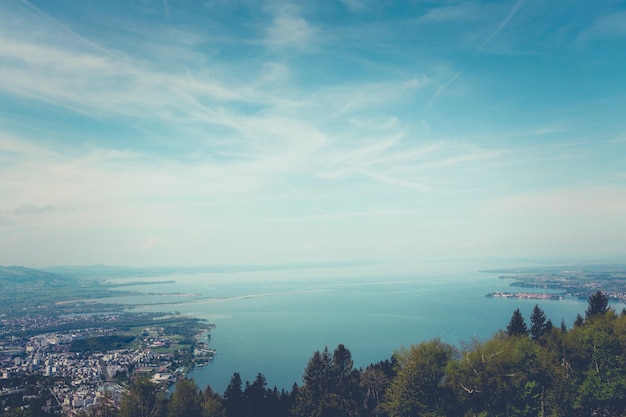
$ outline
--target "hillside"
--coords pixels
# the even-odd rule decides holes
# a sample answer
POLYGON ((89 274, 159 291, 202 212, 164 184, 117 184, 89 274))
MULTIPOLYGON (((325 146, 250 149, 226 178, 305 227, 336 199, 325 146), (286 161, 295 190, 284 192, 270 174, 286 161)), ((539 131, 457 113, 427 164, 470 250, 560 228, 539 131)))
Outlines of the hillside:
POLYGON ((75 285, 77 281, 75 279, 35 269, 28 268, 21 266, 7 266, 9 267, 0 266, 0 288, 7 288, 28 286, 33 287, 54 286, 54 287, 75 285))

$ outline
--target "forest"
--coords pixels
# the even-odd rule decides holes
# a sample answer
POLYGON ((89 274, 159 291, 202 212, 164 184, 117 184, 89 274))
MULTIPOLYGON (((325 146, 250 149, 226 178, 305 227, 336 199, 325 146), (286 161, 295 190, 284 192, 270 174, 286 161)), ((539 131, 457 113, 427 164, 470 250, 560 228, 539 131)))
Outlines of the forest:
POLYGON ((83 416, 122 417, 328 417, 491 416, 626 416, 626 310, 618 313, 608 306, 608 299, 602 292, 591 295, 584 317, 579 315, 570 329, 562 321, 560 326, 554 326, 537 304, 527 322, 518 309, 514 311, 507 326, 485 341, 473 341, 457 348, 436 338, 395 352, 392 358, 355 370, 350 350, 343 345, 314 352, 304 370, 301 387, 295 383, 291 390, 270 389, 264 376, 260 373, 253 382, 244 382, 236 372, 222 395, 208 387, 202 391, 191 379, 178 380, 170 396, 145 379, 136 379, 124 395, 119 408, 114 407, 111 399, 82 412, 83 416))

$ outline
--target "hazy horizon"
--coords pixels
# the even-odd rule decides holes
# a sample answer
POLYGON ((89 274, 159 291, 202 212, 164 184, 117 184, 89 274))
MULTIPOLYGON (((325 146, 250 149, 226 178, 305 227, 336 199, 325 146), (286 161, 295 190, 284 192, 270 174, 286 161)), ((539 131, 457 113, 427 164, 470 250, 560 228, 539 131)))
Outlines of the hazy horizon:
POLYGON ((626 8, 619 2, 454 1, 396 2, 389 6, 366 0, 340 0, 320 3, 141 0, 86 3, 6 0, 0 4, 0 110, 0 265, 233 265, 362 261, 397 263, 441 259, 620 259, 626 251, 626 77, 626 8))

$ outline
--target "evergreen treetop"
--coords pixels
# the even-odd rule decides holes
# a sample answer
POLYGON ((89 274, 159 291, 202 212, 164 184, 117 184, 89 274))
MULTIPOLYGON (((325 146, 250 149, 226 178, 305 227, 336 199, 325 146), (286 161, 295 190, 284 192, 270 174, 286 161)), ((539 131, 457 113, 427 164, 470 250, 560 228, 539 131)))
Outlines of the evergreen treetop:
POLYGON ((587 319, 589 319, 596 316, 605 314, 608 310, 608 298, 601 291, 597 291, 597 292, 590 296, 588 300, 589 304, 585 314, 587 319))
POLYGON ((509 336, 524 335, 528 335, 528 329, 523 317, 518 307, 514 312, 508 325, 507 326, 507 333, 509 336))

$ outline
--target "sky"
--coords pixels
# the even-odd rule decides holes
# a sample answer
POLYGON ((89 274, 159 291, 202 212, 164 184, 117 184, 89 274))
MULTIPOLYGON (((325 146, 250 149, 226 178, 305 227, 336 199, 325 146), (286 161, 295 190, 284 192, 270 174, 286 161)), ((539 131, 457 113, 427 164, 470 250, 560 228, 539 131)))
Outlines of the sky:
POLYGON ((409 1, 330 0, 311 2, 231 0, 124 0, 92 1, 2 0, 0 10, 0 265, 30 266, 104 264, 137 266, 369 261, 392 262, 408 260, 553 257, 614 259, 626 255, 626 4, 613 0, 409 1))

